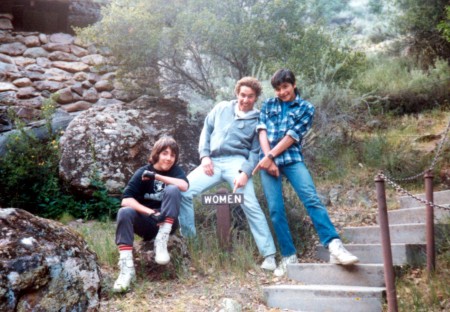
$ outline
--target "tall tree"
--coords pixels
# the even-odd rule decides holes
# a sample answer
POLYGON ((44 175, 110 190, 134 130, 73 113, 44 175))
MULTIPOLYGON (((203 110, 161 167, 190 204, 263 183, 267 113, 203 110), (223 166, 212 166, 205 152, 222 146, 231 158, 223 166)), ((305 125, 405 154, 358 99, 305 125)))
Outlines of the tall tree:
POLYGON ((396 0, 396 4, 400 7, 402 14, 394 20, 394 25, 397 27, 401 34, 409 36, 408 44, 412 53, 424 67, 432 65, 437 58, 450 59, 450 44, 439 31, 437 26, 446 16, 445 6, 448 5, 448 0, 432 0, 427 1, 419 0, 396 0))

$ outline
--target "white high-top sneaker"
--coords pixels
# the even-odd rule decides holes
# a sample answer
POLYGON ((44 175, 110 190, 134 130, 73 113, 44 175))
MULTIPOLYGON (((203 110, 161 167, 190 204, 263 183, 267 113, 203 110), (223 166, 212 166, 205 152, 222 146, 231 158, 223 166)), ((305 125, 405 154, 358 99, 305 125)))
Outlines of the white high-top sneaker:
POLYGON ((273 271, 277 268, 276 263, 275 255, 270 255, 266 257, 265 258, 263 262, 260 267, 263 269, 271 271, 273 271))
POLYGON ((278 277, 280 277, 286 274, 287 270, 287 265, 289 264, 293 264, 298 263, 298 259, 295 253, 294 255, 293 255, 286 257, 282 257, 278 267, 274 270, 274 275, 278 277))
POLYGON ((359 259, 348 251, 343 245, 341 240, 339 239, 334 239, 328 244, 328 249, 330 253, 330 263, 336 264, 349 265, 359 262, 359 259))
POLYGON ((118 277, 114 284, 113 289, 114 292, 124 292, 128 290, 132 281, 136 278, 135 269, 133 259, 132 250, 120 251, 119 266, 120 272, 118 277))
POLYGON ((167 249, 167 245, 169 238, 172 226, 172 224, 168 223, 164 223, 160 228, 156 237, 154 241, 155 255, 155 262, 161 265, 165 265, 169 263, 170 261, 170 256, 167 249))

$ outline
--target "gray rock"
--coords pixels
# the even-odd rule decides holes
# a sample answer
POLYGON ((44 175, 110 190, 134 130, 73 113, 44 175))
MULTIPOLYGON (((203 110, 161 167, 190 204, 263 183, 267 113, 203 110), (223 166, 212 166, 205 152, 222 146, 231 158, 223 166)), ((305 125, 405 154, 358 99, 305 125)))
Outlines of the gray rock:
POLYGON ((30 79, 28 78, 20 78, 13 81, 13 84, 18 87, 27 87, 32 85, 32 83, 30 79))
POLYGON ((23 54, 24 57, 36 58, 41 57, 47 57, 49 53, 44 49, 41 47, 35 47, 31 48, 28 48, 23 54))
POLYGON ((195 166, 198 162, 197 142, 200 130, 199 125, 191 125, 188 120, 189 116, 186 103, 178 99, 166 99, 144 96, 130 103, 101 106, 95 105, 90 109, 79 114, 69 125, 60 141, 61 154, 60 175, 75 191, 90 194, 90 179, 93 173, 97 173, 106 185, 116 187, 108 189, 111 193, 120 193, 136 169, 147 163, 148 156, 154 142, 162 135, 172 135, 180 145, 180 163, 187 172, 195 166))
POLYGON ((0 62, 11 64, 15 64, 13 58, 7 55, 3 54, 0 53, 0 62))
POLYGON ((18 92, 16 93, 16 97, 19 99, 28 99, 39 96, 39 94, 33 87, 29 86, 28 87, 20 88, 18 92))
POLYGON ((81 235, 57 222, 37 217, 21 209, 8 208, 0 210, 0 226, 1 230, 0 249, 0 273, 2 277, 0 285, 0 310, 6 312, 23 311, 97 311, 99 307, 99 295, 101 283, 101 275, 96 256, 88 247, 81 235))
POLYGON ((27 36, 21 41, 28 47, 36 47, 40 46, 40 41, 38 36, 32 35, 31 36, 27 36))
POLYGON ((69 44, 65 44, 49 42, 42 47, 44 48, 48 51, 60 51, 70 53, 71 49, 69 44))
POLYGON ((0 29, 3 30, 9 30, 13 29, 13 26, 10 19, 4 18, 0 18, 0 29))
POLYGON ((72 35, 64 33, 54 33, 56 34, 51 34, 49 38, 49 41, 53 43, 67 44, 71 44, 74 42, 74 38, 72 35))
POLYGON ((70 61, 68 62, 78 61, 79 59, 78 57, 70 53, 63 52, 59 51, 53 51, 55 52, 51 52, 48 56, 49 60, 54 61, 70 61))
POLYGON ((73 73, 78 72, 85 71, 90 67, 86 64, 81 62, 69 62, 59 61, 55 61, 54 63, 53 61, 53 66, 67 71, 73 73))
POLYGON ((27 48, 23 43, 19 42, 14 42, 12 43, 8 43, 0 45, 0 53, 7 54, 5 55, 15 56, 22 55, 27 48))
POLYGON ((37 63, 35 62, 37 61, 33 58, 24 57, 20 56, 21 57, 16 57, 14 60, 14 62, 17 66, 24 67, 29 65, 37 63))
POLYGON ((5 82, 0 82, 0 92, 11 91, 18 91, 18 89, 13 83, 5 82))
POLYGON ((34 84, 35 88, 41 91, 46 90, 53 92, 55 92, 63 88, 63 84, 59 82, 55 81, 35 81, 34 84))

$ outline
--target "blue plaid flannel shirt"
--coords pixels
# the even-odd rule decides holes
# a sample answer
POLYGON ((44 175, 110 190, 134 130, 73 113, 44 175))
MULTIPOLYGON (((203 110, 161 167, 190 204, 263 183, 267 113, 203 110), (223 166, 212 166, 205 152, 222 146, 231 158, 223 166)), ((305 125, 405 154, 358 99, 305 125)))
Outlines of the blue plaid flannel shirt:
MULTIPOLYGON (((271 149, 277 145, 281 139, 287 135, 291 136, 296 142, 274 159, 277 166, 285 166, 292 163, 303 161, 302 150, 302 140, 304 136, 311 128, 315 109, 313 105, 307 101, 302 99, 297 93, 295 100, 290 103, 284 103, 276 97, 266 100, 262 105, 260 116, 260 121, 257 126, 257 130, 266 129, 271 149)), ((263 159, 264 155, 261 149, 259 159, 263 159)))

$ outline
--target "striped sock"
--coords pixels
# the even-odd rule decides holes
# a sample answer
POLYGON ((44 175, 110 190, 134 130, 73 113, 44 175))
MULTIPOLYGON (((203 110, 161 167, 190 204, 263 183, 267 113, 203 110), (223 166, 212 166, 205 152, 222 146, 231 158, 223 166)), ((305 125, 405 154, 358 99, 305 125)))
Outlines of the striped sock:
POLYGON ((119 252, 126 251, 131 251, 133 250, 133 246, 127 245, 120 245, 118 246, 119 252))
POLYGON ((174 224, 174 220, 175 222, 174 218, 168 217, 166 217, 164 221, 164 223, 174 224))

